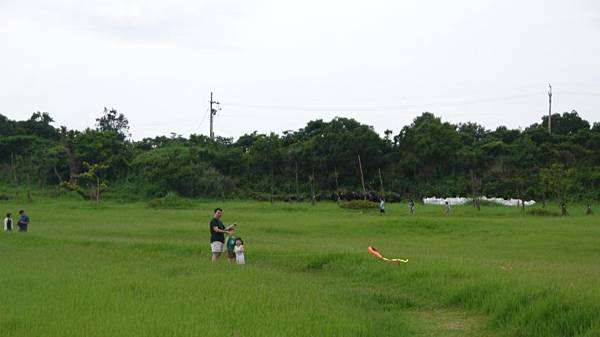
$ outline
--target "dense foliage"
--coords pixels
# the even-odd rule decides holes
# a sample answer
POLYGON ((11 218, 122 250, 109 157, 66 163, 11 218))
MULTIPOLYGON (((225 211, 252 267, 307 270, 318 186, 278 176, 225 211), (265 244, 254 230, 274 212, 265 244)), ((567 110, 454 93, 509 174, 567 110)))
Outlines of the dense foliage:
POLYGON ((80 131, 54 127, 49 113, 36 112, 26 121, 13 121, 0 114, 0 180, 28 189, 32 185, 58 185, 79 191, 88 190, 89 197, 98 199, 103 190, 129 185, 141 195, 160 197, 172 192, 191 197, 222 197, 264 195, 288 198, 361 198, 366 193, 373 199, 379 195, 409 197, 431 196, 482 195, 543 200, 600 200, 600 122, 591 125, 574 111, 552 115, 552 135, 547 132, 547 118, 522 130, 500 127, 491 131, 475 123, 454 124, 446 122, 426 111, 396 133, 388 129, 382 138, 369 126, 352 119, 338 117, 330 121, 313 120, 300 130, 266 134, 250 133, 236 139, 216 137, 215 141, 201 135, 146 138, 140 141, 129 140, 129 124, 124 115, 106 108, 103 115, 96 120, 96 127, 80 131))

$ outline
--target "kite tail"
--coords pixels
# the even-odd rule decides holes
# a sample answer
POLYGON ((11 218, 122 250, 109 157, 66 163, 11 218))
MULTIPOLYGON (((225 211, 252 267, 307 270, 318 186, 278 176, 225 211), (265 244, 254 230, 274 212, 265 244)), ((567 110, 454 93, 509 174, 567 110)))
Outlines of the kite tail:
POLYGON ((408 259, 397 259, 399 258, 393 259, 389 259, 383 256, 375 247, 371 246, 369 246, 368 249, 369 252, 376 257, 385 261, 390 262, 397 264, 402 263, 407 263, 408 261, 408 259))

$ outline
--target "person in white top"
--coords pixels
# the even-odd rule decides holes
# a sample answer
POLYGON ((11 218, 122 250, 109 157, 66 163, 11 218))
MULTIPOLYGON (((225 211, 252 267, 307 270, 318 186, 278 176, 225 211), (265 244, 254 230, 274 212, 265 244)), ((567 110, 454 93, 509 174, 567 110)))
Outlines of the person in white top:
POLYGON ((7 213, 6 216, 6 218, 4 220, 4 231, 12 231, 13 227, 13 221, 11 217, 11 213, 7 213))
POLYGON ((244 247, 243 242, 241 238, 237 238, 235 244, 234 251, 236 259, 236 263, 241 265, 245 264, 244 249, 244 247))
POLYGON ((415 204, 413 200, 411 199, 410 198, 408 203, 409 211, 412 214, 416 213, 415 212, 415 204))
POLYGON ((445 215, 449 215, 451 211, 451 207, 448 201, 445 201, 445 205, 444 212, 445 215))

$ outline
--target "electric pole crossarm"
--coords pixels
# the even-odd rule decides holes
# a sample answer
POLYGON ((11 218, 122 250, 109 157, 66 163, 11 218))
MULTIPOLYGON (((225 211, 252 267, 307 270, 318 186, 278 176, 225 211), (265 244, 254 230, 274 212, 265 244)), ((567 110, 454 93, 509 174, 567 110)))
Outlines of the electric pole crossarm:
POLYGON ((209 109, 210 115, 210 139, 213 140, 214 140, 214 136, 213 123, 214 117, 219 109, 221 108, 213 108, 213 104, 215 104, 217 107, 220 103, 218 101, 214 101, 213 98, 213 94, 211 91, 210 102, 210 111, 209 109))

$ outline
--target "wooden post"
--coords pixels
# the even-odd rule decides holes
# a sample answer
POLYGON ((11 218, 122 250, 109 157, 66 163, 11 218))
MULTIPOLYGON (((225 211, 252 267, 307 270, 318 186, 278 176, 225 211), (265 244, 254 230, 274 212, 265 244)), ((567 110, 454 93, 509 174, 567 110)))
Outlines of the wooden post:
POLYGON ((366 200, 367 196, 366 197, 366 192, 364 180, 364 176, 362 166, 360 155, 361 154, 357 154, 358 156, 359 166, 361 175, 361 179, 363 191, 364 200, 366 200))
POLYGON ((336 185, 336 202, 339 202, 340 200, 339 188, 338 177, 339 175, 337 171, 337 169, 334 165, 334 174, 336 185))
POLYGON ((298 179, 299 181, 298 174, 298 163, 296 159, 295 162, 295 175, 296 199, 300 197, 299 192, 299 184, 298 179))
POLYGON ((380 195, 382 199, 384 196, 384 189, 382 179, 381 169, 379 167, 378 169, 380 184, 380 192, 381 190, 380 195))

